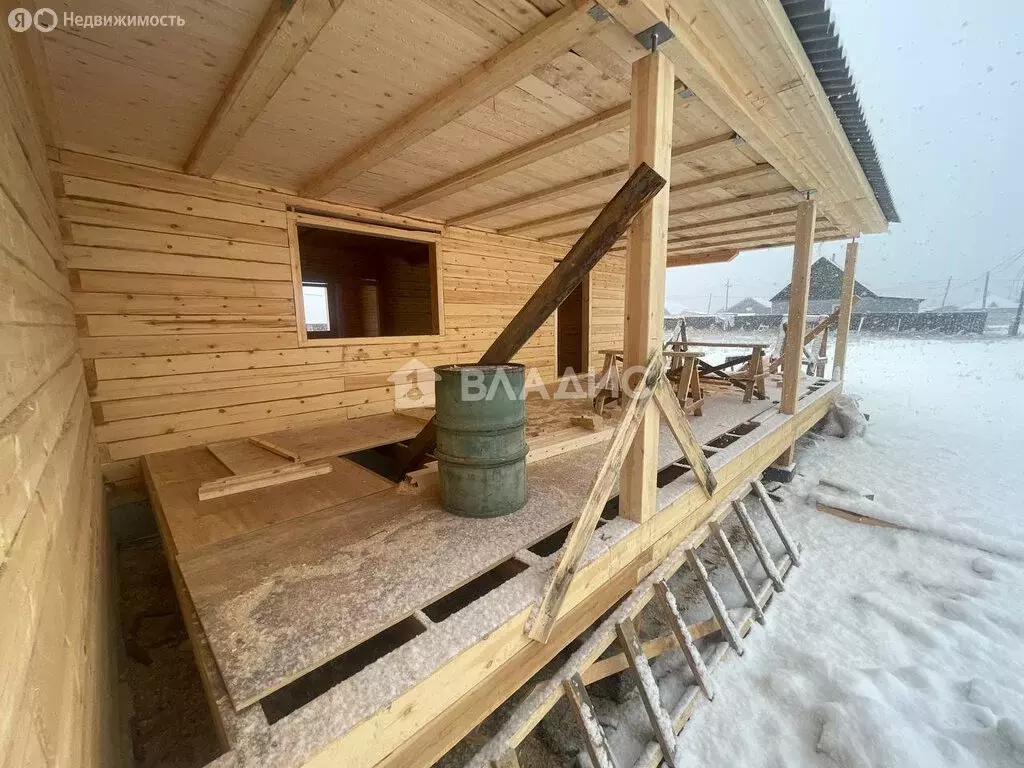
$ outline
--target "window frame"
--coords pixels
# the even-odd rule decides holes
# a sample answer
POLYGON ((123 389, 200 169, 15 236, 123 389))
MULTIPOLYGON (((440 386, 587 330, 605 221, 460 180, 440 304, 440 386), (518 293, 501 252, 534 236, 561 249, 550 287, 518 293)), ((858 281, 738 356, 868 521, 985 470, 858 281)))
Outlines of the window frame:
POLYGON ((445 334, 444 323, 444 302, 443 295, 441 234, 429 231, 405 229, 383 225, 365 223, 316 214, 288 211, 288 233, 295 311, 296 330, 299 346, 340 346, 363 345, 370 343, 398 343, 440 340, 445 334), (333 338, 308 338, 306 329, 301 262, 298 234, 298 226, 340 231, 389 239, 418 242, 428 245, 431 300, 431 322, 435 332, 428 334, 397 336, 380 336, 333 338))

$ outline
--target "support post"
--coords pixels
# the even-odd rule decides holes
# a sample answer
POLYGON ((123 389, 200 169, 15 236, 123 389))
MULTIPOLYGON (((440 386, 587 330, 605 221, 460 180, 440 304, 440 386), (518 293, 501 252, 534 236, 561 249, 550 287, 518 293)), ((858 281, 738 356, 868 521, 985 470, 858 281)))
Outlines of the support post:
POLYGON ((1008 335, 1011 337, 1017 337, 1022 318, 1022 314, 1024 314, 1024 281, 1022 281, 1020 296, 1015 317, 1008 331, 1008 335))
POLYGON ((858 241, 854 240, 847 244, 840 304, 837 324, 832 376, 833 381, 843 380, 844 376, 847 345, 854 301, 855 272, 858 250, 858 241))
MULTIPOLYGON (((803 343, 807 314, 811 252, 813 247, 816 213, 816 200, 809 199, 800 203, 797 208, 796 233, 790 290, 789 307, 784 355, 783 386, 779 412, 792 415, 796 413, 802 366, 803 343)), ((794 463, 795 451, 791 444, 777 462, 778 466, 789 467, 794 463)))
MULTIPOLYGON (((643 365, 662 347, 665 279, 668 231, 669 191, 668 183, 634 219, 628 231, 623 359, 624 370, 643 365)), ((633 64, 632 77, 630 169, 646 163, 670 183, 673 121, 674 65, 656 50, 633 64)), ((620 481, 620 515, 641 523, 656 512, 656 481, 660 416, 656 409, 650 409, 645 415, 623 466, 620 481)), ((627 383, 635 386, 635 379, 627 383)))

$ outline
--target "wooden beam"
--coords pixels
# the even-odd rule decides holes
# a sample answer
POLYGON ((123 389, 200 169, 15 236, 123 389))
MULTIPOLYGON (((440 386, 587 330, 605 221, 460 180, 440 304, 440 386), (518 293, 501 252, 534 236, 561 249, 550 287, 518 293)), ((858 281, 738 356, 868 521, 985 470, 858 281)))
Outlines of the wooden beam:
POLYGON ((854 240, 847 244, 844 268, 844 273, 839 312, 832 375, 832 381, 844 379, 847 344, 854 301, 855 277, 855 272, 858 250, 858 242, 854 240))
POLYGON ((198 499, 203 501, 257 489, 279 485, 332 472, 332 465, 328 463, 316 464, 306 464, 296 463, 246 475, 235 475, 203 483, 198 489, 198 499))
MULTIPOLYGON (((685 195, 711 188, 717 187, 721 184, 743 181, 770 173, 772 169, 766 164, 759 164, 755 166, 736 170, 687 182, 683 182, 670 187, 670 195, 685 195)), ((573 235, 575 232, 549 235, 540 237, 541 241, 553 241, 573 235)), ((668 214, 671 215, 671 208, 668 214)))
POLYGON ((751 148, 798 190, 817 189, 823 211, 844 231, 883 232, 887 226, 870 185, 780 3, 757 0, 732 0, 726 4, 712 0, 687 0, 682 10, 679 3, 662 0, 619 0, 606 6, 610 14, 629 32, 636 35, 659 23, 667 25, 673 36, 660 44, 659 50, 675 63, 677 74, 712 112, 740 134, 751 148))
MULTIPOLYGON (((796 414, 800 378, 802 373, 803 337, 806 324, 810 271, 811 252, 815 233, 816 201, 812 199, 799 204, 791 281, 787 330, 783 355, 784 363, 782 392, 779 411, 784 414, 796 414)), ((792 466, 795 456, 795 444, 791 444, 779 459, 780 466, 792 466)))
MULTIPOLYGON (((684 248, 678 246, 673 248, 673 252, 682 254, 700 253, 712 248, 734 248, 740 251, 791 245, 795 242, 796 230, 780 233, 776 236, 752 237, 743 237, 730 241, 725 241, 701 244, 692 244, 684 248)), ((847 239, 845 235, 839 233, 836 228, 829 226, 822 229, 814 238, 815 242, 828 242, 847 239)))
POLYGON ((486 61, 477 66, 406 115, 334 163, 303 186, 302 195, 312 197, 325 197, 339 187, 399 153, 520 80, 534 70, 567 51, 577 42, 598 30, 606 22, 607 16, 590 12, 594 5, 593 0, 573 0, 486 61))
POLYGON ((729 224, 752 221, 767 218, 774 218, 778 216, 795 214, 797 209, 795 205, 751 213, 745 213, 727 217, 696 222, 689 224, 670 227, 669 232, 673 234, 729 224))
POLYGON ((565 693, 582 731, 582 738, 593 766, 597 768, 619 768, 619 767, 607 741, 606 735, 598 720, 596 711, 587 693, 581 678, 578 673, 563 682, 565 693))
MULTIPOLYGON (((781 222, 774 222, 762 223, 751 226, 719 232, 693 234, 669 238, 669 245, 681 244, 704 243, 711 242, 721 238, 734 238, 741 235, 754 235, 773 232, 778 230, 795 231, 795 221, 785 221, 781 222)), ((824 225, 823 229, 830 226, 826 219, 822 218, 824 225)))
MULTIPOLYGON (((623 371, 643 366, 662 348, 669 192, 664 188, 634 220, 629 230, 626 261, 623 340, 623 371)), ((672 152, 674 68, 669 60, 656 51, 634 63, 632 70, 630 165, 635 168, 648 164, 667 179, 671 176, 672 152)), ((623 463, 620 481, 620 517, 642 523, 656 512, 657 479, 660 420, 657 410, 651 409, 644 417, 623 463)))
MULTIPOLYGON (((466 225, 514 212, 518 210, 586 191, 626 176, 630 166, 626 164, 558 185, 452 218, 447 223, 451 225, 466 225)), ((684 189, 685 185, 681 185, 672 192, 690 192, 716 185, 721 182, 742 180, 771 170, 763 164, 752 168, 746 168, 736 171, 691 182, 693 189, 684 189)), ((736 135, 730 133, 678 147, 672 151, 672 161, 732 142, 736 135)), ((601 206, 591 206, 584 210, 597 213, 601 206)), ((568 236, 563 234, 550 236, 541 239, 568 236)))
MULTIPOLYGON (((721 184, 747 180, 771 172, 771 168, 764 163, 759 165, 678 184, 670 188, 670 194, 685 195, 704 190, 708 188, 716 187, 721 184)), ((542 236, 538 239, 544 241, 555 241, 573 236, 578 232, 574 231, 542 236)), ((672 213, 671 207, 669 213, 670 217, 672 213)))
POLYGON ((787 330, 783 359, 784 371, 780 412, 793 415, 796 411, 802 358, 803 340, 807 314, 811 253, 815 230, 816 201, 809 200, 799 204, 790 290, 787 330))
POLYGON ((634 396, 630 398, 615 429, 607 452, 596 474, 580 514, 573 524, 559 559, 546 584, 543 596, 529 623, 528 632, 531 639, 547 643, 572 581, 576 574, 615 482, 616 477, 628 450, 634 443, 638 428, 649 412, 658 413, 651 405, 655 385, 662 375, 663 359, 659 351, 652 358, 645 371, 644 379, 634 396))
MULTIPOLYGON (((670 218, 689 213, 704 212, 728 208, 743 203, 760 201, 785 194, 790 195, 796 195, 796 190, 787 186, 763 192, 750 193, 733 197, 725 200, 691 206, 683 205, 670 206, 670 218)), ((510 226, 499 230, 500 234, 523 234, 554 225, 576 220, 597 213, 594 205, 562 213, 556 214, 510 226)))
POLYGON ((659 689, 648 659, 643 650, 632 619, 626 618, 615 625, 619 643, 627 659, 642 702, 647 712, 651 727, 662 750, 663 760, 670 768, 675 768, 675 734, 672 728, 670 716, 661 702, 659 689))
POLYGON ((273 0, 263 19, 185 163, 186 173, 209 177, 213 175, 312 45, 321 31, 345 0, 297 0, 293 3, 273 0))
POLYGON ((447 221, 448 225, 459 226, 475 224, 481 221, 514 212, 522 208, 529 207, 568 196, 585 192, 623 178, 628 170, 624 165, 596 173, 558 185, 525 195, 452 218, 447 221))
MULTIPOLYGON (((694 642, 694 637, 690 629, 679 613, 677 602, 674 595, 665 580, 659 580, 654 585, 656 594, 659 598, 663 611, 676 639, 678 645, 689 667, 694 678, 706 696, 710 700, 714 698, 714 693, 709 674, 700 652, 694 642)), ((717 620, 713 623, 717 626, 717 620)))
MULTIPOLYGON (((509 362, 521 348, 582 281, 594 266, 626 229, 637 214, 666 184, 666 180, 648 165, 642 163, 609 202, 591 226, 558 264, 480 358, 479 364, 496 364, 509 362)), ((413 468, 434 442, 435 432, 434 422, 432 418, 411 443, 402 474, 413 468)))
POLYGON ((728 262, 734 259, 738 254, 738 250, 723 250, 694 254, 684 254, 673 252, 670 248, 667 254, 666 264, 667 268, 696 265, 728 262))
POLYGON ((521 168, 627 126, 629 118, 629 104, 627 103, 610 109, 569 126, 519 148, 514 149, 467 170, 403 197, 385 207, 384 211, 398 213, 413 210, 521 168))

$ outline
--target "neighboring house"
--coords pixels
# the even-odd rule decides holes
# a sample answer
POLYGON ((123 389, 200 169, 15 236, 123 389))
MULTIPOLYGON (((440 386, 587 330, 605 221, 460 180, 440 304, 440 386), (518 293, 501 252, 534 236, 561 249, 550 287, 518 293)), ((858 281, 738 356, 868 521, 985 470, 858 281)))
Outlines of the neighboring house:
POLYGON ((772 310, 769 301, 748 297, 738 302, 727 308, 724 312, 727 314, 751 314, 758 315, 769 314, 772 310))
MULTIPOLYGON (((833 311, 839 305, 844 271, 825 257, 821 257, 811 265, 810 274, 808 313, 812 315, 827 314, 833 311)), ((855 311, 859 313, 918 312, 923 299, 901 297, 881 296, 875 293, 856 280, 854 292, 859 299, 855 311)), ((788 285, 771 298, 772 312, 778 314, 788 312, 790 286, 788 285)))

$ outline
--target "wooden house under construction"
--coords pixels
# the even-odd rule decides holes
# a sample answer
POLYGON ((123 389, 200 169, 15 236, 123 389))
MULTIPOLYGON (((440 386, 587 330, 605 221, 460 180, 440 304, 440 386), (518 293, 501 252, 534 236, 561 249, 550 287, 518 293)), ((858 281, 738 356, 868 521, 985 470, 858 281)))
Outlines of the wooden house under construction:
POLYGON ((895 214, 833 25, 821 0, 200 0, 155 17, 153 7, 135 0, 12 10, 0 38, 0 765, 105 767, 128 764, 118 682, 120 632, 106 506, 132 493, 149 496, 222 748, 214 766, 430 766, 687 542, 701 542, 727 505, 770 465, 792 465, 794 442, 824 415, 841 390, 857 243, 850 242, 832 374, 804 364, 800 334, 791 333, 779 362, 757 346, 747 350, 744 368, 728 370, 700 358, 702 349, 662 345, 665 268, 726 261, 741 250, 794 245, 789 328, 805 328, 812 242, 884 232, 895 214), (538 372, 527 407, 529 501, 520 511, 491 521, 451 516, 437 500, 436 464, 420 460, 406 477, 374 470, 407 457, 430 419, 432 377, 423 371, 445 363, 476 363, 517 316, 536 327, 512 358, 538 372), (634 171, 646 165, 665 185, 629 219, 616 243, 583 239, 596 263, 560 285, 559 308, 524 320, 521 311, 634 171), (636 397, 558 400, 546 397, 568 371, 647 370, 636 397))

